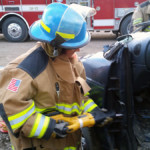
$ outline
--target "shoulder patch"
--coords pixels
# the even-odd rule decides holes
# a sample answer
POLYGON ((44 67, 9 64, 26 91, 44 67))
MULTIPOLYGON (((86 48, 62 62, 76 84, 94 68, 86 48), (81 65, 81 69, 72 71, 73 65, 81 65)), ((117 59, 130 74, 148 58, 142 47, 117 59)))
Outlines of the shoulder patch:
POLYGON ((13 92, 17 92, 21 83, 21 80, 14 78, 12 78, 7 88, 9 90, 13 92))
POLYGON ((47 66, 49 57, 48 56, 45 51, 44 51, 42 47, 40 47, 38 48, 28 56, 19 64, 17 68, 19 68, 23 70, 29 74, 33 79, 37 77, 46 67, 47 66))
POLYGON ((140 4, 141 9, 142 8, 150 4, 150 2, 148 1, 146 1, 140 4))

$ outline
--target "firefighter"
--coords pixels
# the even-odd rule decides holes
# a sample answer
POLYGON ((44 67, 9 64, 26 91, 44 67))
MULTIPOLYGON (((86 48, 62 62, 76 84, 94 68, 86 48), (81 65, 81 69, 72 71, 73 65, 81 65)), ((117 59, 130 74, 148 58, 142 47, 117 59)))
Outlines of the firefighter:
POLYGON ((66 127, 68 123, 62 122, 58 123, 48 115, 58 112, 64 114, 67 116, 74 116, 82 114, 84 112, 101 112, 101 111, 92 99, 88 98, 87 94, 90 89, 86 82, 85 72, 82 64, 79 60, 76 53, 77 52, 90 41, 90 35, 88 31, 86 31, 86 22, 84 17, 96 12, 92 8, 87 11, 88 13, 81 11, 76 11, 79 6, 74 4, 69 6, 61 3, 52 3, 45 8, 41 20, 36 21, 30 28, 29 33, 32 38, 39 41, 36 45, 24 54, 20 56, 6 66, 1 73, 0 80, 0 103, 1 101, 0 109, 0 113, 8 128, 13 150, 78 150, 81 146, 81 131, 79 130, 73 133, 67 134, 62 132, 62 128, 66 127))
MULTIPOLYGON (((137 7, 134 12, 132 17, 133 31, 137 31, 135 30, 139 31, 142 31, 142 29, 138 27, 136 27, 137 24, 148 21, 150 20, 150 0, 148 0, 144 2, 137 6, 137 7)), ((145 32, 149 32, 150 30, 150 26, 146 27, 144 30, 145 32)))

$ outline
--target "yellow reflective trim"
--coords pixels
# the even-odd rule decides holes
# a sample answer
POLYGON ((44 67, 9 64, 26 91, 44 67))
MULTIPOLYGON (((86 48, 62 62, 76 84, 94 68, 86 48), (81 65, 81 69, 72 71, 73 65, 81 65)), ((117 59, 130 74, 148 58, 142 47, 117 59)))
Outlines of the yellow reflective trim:
POLYGON ((93 104, 89 109, 88 108, 86 112, 90 112, 95 108, 98 106, 95 104, 93 104))
POLYGON ((58 34, 63 38, 70 39, 74 39, 75 38, 75 34, 69 34, 56 31, 57 35, 58 34))
POLYGON ((41 131, 41 132, 37 138, 42 138, 46 131, 48 127, 50 120, 50 118, 46 116, 45 117, 43 128, 41 131))
POLYGON ((74 147, 65 147, 64 150, 76 150, 78 148, 74 147))
POLYGON ((43 26, 43 29, 49 33, 50 33, 50 29, 51 30, 47 25, 46 26, 42 20, 40 21, 42 28, 43 26))
POLYGON ((58 106, 63 106, 67 108, 72 108, 73 106, 77 106, 79 109, 80 107, 78 103, 69 104, 59 103, 55 104, 58 106))
POLYGON ((61 109, 59 109, 59 111, 65 114, 69 115, 76 112, 79 116, 82 112, 82 111, 77 110, 79 109, 73 109, 72 111, 68 111, 61 109))
POLYGON ((90 95, 90 93, 88 92, 85 94, 83 95, 86 96, 90 95))
POLYGON ((27 137, 33 137, 38 127, 38 125, 40 122, 42 115, 43 114, 38 113, 36 118, 35 121, 35 122, 33 126, 29 136, 27 137))
POLYGON ((57 110, 56 109, 55 105, 54 107, 44 108, 40 108, 36 107, 35 110, 36 108, 36 112, 44 112, 57 110))
POLYGON ((150 30, 150 26, 149 26, 143 31, 145 31, 149 32, 150 30))
POLYGON ((84 107, 85 107, 92 102, 94 101, 91 99, 89 99, 85 102, 84 107))
POLYGON ((84 101, 82 101, 82 105, 81 106, 77 103, 69 104, 60 103, 62 104, 57 103, 59 104, 56 104, 58 111, 63 113, 66 114, 73 114, 71 113, 75 112, 79 114, 81 114, 84 108, 83 104, 84 106, 84 101))
MULTIPOLYGON (((58 106, 63 106, 68 108, 72 108, 73 106, 77 106, 78 108, 82 107, 77 103, 70 104, 60 103, 55 104, 58 106)), ((84 101, 81 102, 84 103, 84 101)))
POLYGON ((143 31, 149 32, 150 30, 150 29, 146 29, 143 31))
POLYGON ((19 113, 8 117, 8 120, 11 121, 16 119, 24 115, 30 110, 34 107, 34 102, 32 102, 31 106, 28 107, 28 108, 23 111, 19 113))
POLYGON ((12 125, 11 126, 13 130, 16 129, 17 129, 23 125, 32 114, 36 112, 35 111, 34 109, 33 113, 31 113, 27 118, 20 122, 16 124, 12 125))
POLYGON ((41 109, 43 108, 36 108, 38 107, 35 108, 36 112, 42 112, 46 110, 46 108, 41 109))
POLYGON ((16 150, 15 149, 13 145, 11 146, 12 150, 16 150))
POLYGON ((92 99, 88 99, 88 101, 87 102, 85 102, 85 104, 84 104, 84 109, 86 109, 85 111, 87 112, 91 112, 94 108, 98 107, 97 104, 94 103, 94 101, 92 99), (86 109, 86 106, 89 105, 88 108, 86 109), (90 102, 92 104, 90 107, 90 102), (92 103, 93 103, 93 104, 92 103))
POLYGON ((142 18, 138 18, 133 21, 133 25, 135 25, 141 23, 142 23, 142 18))

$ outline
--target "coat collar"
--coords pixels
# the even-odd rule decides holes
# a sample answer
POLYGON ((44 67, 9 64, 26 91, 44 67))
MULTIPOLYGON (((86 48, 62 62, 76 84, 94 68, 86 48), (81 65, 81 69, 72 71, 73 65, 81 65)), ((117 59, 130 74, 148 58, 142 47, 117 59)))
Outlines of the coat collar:
POLYGON ((63 80, 64 80, 70 83, 74 83, 76 79, 76 78, 73 66, 74 66, 75 63, 77 63, 77 60, 69 60, 65 55, 61 55, 57 57, 56 57, 52 62, 54 69, 59 77, 63 80))
MULTIPOLYGON (((52 63, 55 71, 59 78, 69 83, 75 83, 75 82, 80 84, 83 90, 83 93, 86 94, 90 89, 90 88, 86 82, 86 80, 81 77, 80 78, 80 73, 78 71, 76 67, 77 66, 79 62, 76 56, 75 58, 71 60, 69 59, 64 55, 59 55, 61 56, 56 57, 52 63)), ((81 69, 83 69, 82 67, 81 69)))

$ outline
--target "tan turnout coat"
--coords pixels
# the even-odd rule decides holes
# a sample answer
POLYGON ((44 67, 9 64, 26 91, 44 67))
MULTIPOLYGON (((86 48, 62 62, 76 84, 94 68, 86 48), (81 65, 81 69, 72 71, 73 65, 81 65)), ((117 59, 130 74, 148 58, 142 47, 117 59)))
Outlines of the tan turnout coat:
MULTIPOLYGON (((137 6, 137 7, 134 12, 132 16, 132 20, 134 29, 134 31, 140 27, 136 27, 135 25, 143 22, 150 21, 150 2, 148 1, 146 1, 144 2, 137 6)), ((150 31, 150 27, 148 27, 147 31, 150 31)), ((141 31, 140 29, 139 31, 141 31)))
MULTIPOLYGON (((82 63, 77 59, 70 60, 64 55, 59 56, 54 59, 47 57, 45 52, 41 46, 43 44, 39 44, 24 54, 20 56, 10 63, 1 71, 0 78, 0 101, 3 105, 6 113, 8 117, 19 113, 25 110, 33 104, 37 109, 37 111, 40 110, 39 113, 42 113, 42 110, 49 109, 49 111, 56 107, 56 104, 71 104, 75 103, 81 106, 82 104, 82 100, 86 101, 87 98, 82 96, 90 90, 86 83, 85 78, 85 72, 82 63), (19 83, 19 85, 17 85, 17 89, 14 89, 9 85, 12 84, 12 79, 16 79, 19 83), (56 88, 56 82, 59 86, 59 89, 56 88), (41 62, 41 54, 43 58, 41 62), (81 94, 81 87, 83 92, 81 94)), ((15 132, 19 132, 19 137, 17 138, 11 134, 10 130, 9 133, 11 142, 15 150, 24 150, 33 147, 37 150, 62 150, 68 147, 76 147, 76 150, 80 145, 80 136, 81 138, 80 130, 72 134, 68 134, 66 138, 56 139, 51 137, 47 140, 40 138, 30 138, 28 137, 31 132, 37 116, 37 112, 35 112, 17 129, 12 130, 15 132)), ((76 111, 68 115, 77 115, 76 111)))

